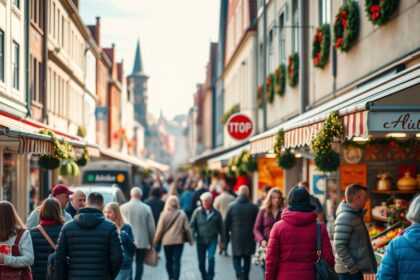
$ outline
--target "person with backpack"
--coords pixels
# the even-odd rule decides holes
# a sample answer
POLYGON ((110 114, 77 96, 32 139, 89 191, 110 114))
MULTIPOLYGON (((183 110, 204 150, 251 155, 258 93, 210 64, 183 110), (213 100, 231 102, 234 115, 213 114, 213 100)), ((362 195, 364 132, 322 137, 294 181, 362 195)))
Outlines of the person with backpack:
POLYGON ((17 213, 13 205, 7 201, 0 201, 0 280, 9 279, 32 280, 32 274, 30 268, 34 261, 34 255, 31 237, 29 231, 24 228, 24 225, 17 213))
POLYGON ((183 211, 179 210, 179 205, 178 198, 174 195, 170 195, 165 203, 165 207, 160 217, 154 239, 154 244, 160 243, 161 239, 164 248, 166 263, 166 268, 169 278, 169 279, 178 280, 180 275, 181 267, 181 258, 184 244, 184 242, 188 242, 193 246, 193 241, 191 235, 187 216, 183 211))
POLYGON ((116 225, 119 232, 123 248, 123 254, 124 256, 120 271, 115 279, 116 280, 131 280, 132 274, 132 266, 133 258, 135 254, 136 250, 136 246, 134 243, 134 237, 131 226, 127 223, 122 215, 119 205, 115 201, 107 204, 104 210, 105 217, 116 225))
POLYGON ((40 208, 40 224, 36 227, 30 229, 30 232, 32 240, 35 259, 31 268, 33 276, 33 280, 37 280, 54 279, 54 268, 53 259, 55 255, 55 251, 58 237, 64 222, 61 207, 58 201, 54 198, 48 198, 43 201, 40 208))
POLYGON ((65 223, 59 236, 55 259, 56 280, 70 279, 85 280, 102 280, 115 279, 119 272, 123 258, 123 252, 121 243, 117 228, 113 222, 106 220, 102 211, 104 207, 104 198, 99 192, 93 192, 89 194, 87 201, 87 207, 79 210, 72 221, 65 223))

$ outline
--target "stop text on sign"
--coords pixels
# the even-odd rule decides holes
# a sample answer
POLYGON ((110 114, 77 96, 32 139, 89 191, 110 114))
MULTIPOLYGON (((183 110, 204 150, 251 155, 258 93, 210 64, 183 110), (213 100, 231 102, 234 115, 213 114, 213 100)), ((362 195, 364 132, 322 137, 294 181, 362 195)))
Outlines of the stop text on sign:
POLYGON ((234 139, 240 141, 240 140, 244 140, 250 137, 252 133, 253 129, 253 124, 251 119, 247 116, 243 114, 238 113, 231 116, 226 124, 229 135, 234 139))

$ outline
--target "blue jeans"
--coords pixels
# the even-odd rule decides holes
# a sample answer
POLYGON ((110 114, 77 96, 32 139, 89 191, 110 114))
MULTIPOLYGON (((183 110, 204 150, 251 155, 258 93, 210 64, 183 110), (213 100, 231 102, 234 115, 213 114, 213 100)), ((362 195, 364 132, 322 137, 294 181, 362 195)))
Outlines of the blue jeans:
POLYGON ((201 273, 202 277, 202 280, 213 280, 215 273, 214 274, 215 260, 215 255, 217 247, 217 240, 213 240, 210 244, 197 243, 197 252, 199 265, 199 269, 201 273), (208 270, 206 271, 206 254, 207 252, 208 264, 208 270))
POLYGON ((121 269, 119 273, 115 279, 116 280, 132 280, 132 269, 130 268, 128 269, 121 269))
POLYGON ((142 278, 144 262, 144 258, 146 249, 136 249, 136 267, 135 280, 141 280, 142 278))
POLYGON ((249 275, 251 264, 251 256, 247 255, 245 256, 233 256, 233 265, 235 270, 236 278, 238 278, 242 280, 249 280, 249 275), (242 259, 243 261, 243 267, 242 264, 242 259))
POLYGON ((179 244, 177 245, 169 245, 163 246, 166 260, 166 269, 170 280, 171 279, 178 280, 180 275, 181 265, 181 258, 183 250, 183 244, 179 244))
POLYGON ((351 275, 353 274, 347 273, 338 273, 338 276, 340 280, 363 280, 363 274, 362 272, 358 272, 358 273, 351 275))

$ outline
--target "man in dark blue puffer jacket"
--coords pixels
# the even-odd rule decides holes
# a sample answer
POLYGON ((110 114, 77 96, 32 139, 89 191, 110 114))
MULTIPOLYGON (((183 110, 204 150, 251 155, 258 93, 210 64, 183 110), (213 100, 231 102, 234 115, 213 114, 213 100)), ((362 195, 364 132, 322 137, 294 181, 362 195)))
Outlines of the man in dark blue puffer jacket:
POLYGON ((102 212, 103 206, 103 196, 98 193, 94 192, 89 195, 86 208, 80 210, 75 216, 73 220, 64 225, 59 237, 56 253, 55 263, 56 275, 58 280, 103 280, 114 279, 119 272, 123 257, 123 253, 120 238, 116 226, 111 222, 106 220, 102 212))

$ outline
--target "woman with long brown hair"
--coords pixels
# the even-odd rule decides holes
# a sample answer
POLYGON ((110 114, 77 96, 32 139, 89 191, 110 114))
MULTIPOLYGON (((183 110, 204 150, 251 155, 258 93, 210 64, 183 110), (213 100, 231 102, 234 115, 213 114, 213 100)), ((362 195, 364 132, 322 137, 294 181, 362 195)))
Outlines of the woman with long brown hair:
POLYGON ((40 224, 36 227, 30 229, 33 245, 35 260, 32 267, 33 279, 36 280, 42 280, 46 279, 47 273, 48 258, 50 254, 54 252, 58 239, 58 237, 64 222, 64 218, 62 214, 62 210, 59 201, 54 198, 46 198, 41 205, 39 214, 40 220, 40 224), (50 244, 51 241, 54 244, 50 244))
POLYGON ((157 244, 162 240, 162 242, 164 249, 166 261, 166 268, 169 278, 173 280, 178 280, 180 275, 181 263, 180 264, 183 248, 183 242, 189 242, 192 246, 193 242, 191 235, 187 215, 181 210, 179 210, 179 204, 177 196, 172 195, 167 198, 163 212, 160 217, 154 239, 154 243, 157 244))
POLYGON ((34 260, 34 256, 31 237, 29 231, 24 228, 24 225, 17 213, 13 205, 9 202, 5 201, 1 201, 0 204, 0 279, 6 279, 12 277, 19 278, 23 280, 27 280, 32 279, 30 268, 34 260))
POLYGON ((131 226, 126 222, 124 217, 121 212, 119 205, 115 201, 107 204, 104 210, 105 217, 113 222, 116 226, 120 234, 120 238, 122 243, 123 249, 123 262, 121 266, 120 271, 115 280, 126 280, 131 279, 132 271, 132 266, 133 258, 136 248, 134 241, 134 237, 131 226))
POLYGON ((258 247, 257 252, 254 263, 257 263, 262 266, 263 270, 265 266, 265 253, 269 238, 271 230, 276 222, 280 220, 282 211, 284 207, 283 196, 281 191, 277 188, 272 188, 268 193, 261 207, 257 216, 253 231, 254 233, 254 237, 257 242, 258 247))

